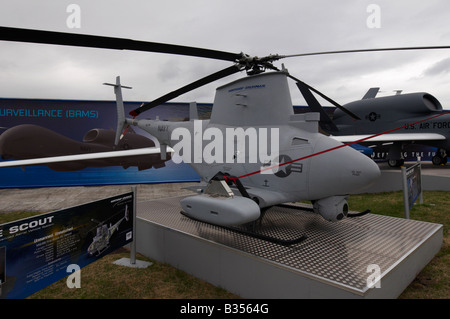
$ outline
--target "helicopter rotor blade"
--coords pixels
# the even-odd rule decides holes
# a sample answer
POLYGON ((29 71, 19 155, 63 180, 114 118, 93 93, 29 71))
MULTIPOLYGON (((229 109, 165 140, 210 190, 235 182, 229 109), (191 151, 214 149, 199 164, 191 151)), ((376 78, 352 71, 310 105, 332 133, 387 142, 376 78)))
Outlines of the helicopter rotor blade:
POLYGON ((237 54, 228 52, 192 47, 154 42, 140 41, 129 39, 69 33, 50 31, 5 27, 0 27, 0 40, 7 41, 59 45, 121 50, 127 50, 151 52, 172 54, 189 56, 216 59, 235 62, 242 57, 241 53, 237 54))
MULTIPOLYGON (((228 61, 232 61, 234 65, 196 81, 170 93, 169 93, 158 99, 144 105, 129 113, 135 116, 157 105, 161 104, 182 94, 207 84, 245 69, 249 75, 257 74, 266 69, 278 70, 272 64, 272 62, 285 58, 347 53, 391 51, 421 50, 444 49, 450 49, 450 46, 430 46, 364 49, 316 52, 287 55, 271 55, 261 58, 248 56, 243 53, 233 53, 202 48, 185 46, 120 38, 59 32, 6 27, 0 26, 0 40, 7 41, 24 42, 59 45, 96 48, 122 50, 129 50, 162 53, 207 58, 228 61)), ((311 91, 316 93, 353 118, 359 120, 360 118, 320 92, 303 82, 291 76, 289 77, 303 84, 311 91)))
POLYGON ((322 55, 334 54, 355 53, 372 52, 393 51, 397 51, 420 50, 425 50, 446 49, 450 49, 450 46, 419 46, 417 47, 406 47, 386 48, 364 49, 345 50, 329 51, 317 52, 303 53, 288 55, 280 55, 280 59, 284 58, 299 57, 309 56, 322 55))
POLYGON ((358 116, 345 108, 338 103, 333 100, 319 91, 302 81, 289 74, 289 77, 297 82, 297 85, 301 91, 299 84, 305 87, 311 91, 315 93, 335 106, 351 117, 356 120, 361 120, 358 116))
MULTIPOLYGON (((320 55, 342 54, 347 53, 357 53, 372 52, 395 51, 422 50, 431 50, 446 49, 450 49, 450 46, 420 46, 416 47, 406 47, 386 48, 364 49, 343 50, 315 52, 294 54, 290 55, 280 55, 279 58, 280 59, 295 57, 315 56, 320 55)), ((297 81, 297 85, 303 95, 308 94, 307 89, 314 92, 319 95, 326 100, 356 120, 360 120, 360 118, 328 97, 323 94, 307 84, 294 77, 290 75, 288 76, 296 81, 297 81)), ((322 112, 320 111, 322 119, 322 112)))
POLYGON ((146 103, 142 105, 138 108, 130 112, 130 116, 137 116, 141 113, 152 108, 162 104, 179 96, 180 95, 191 91, 205 85, 220 79, 231 75, 241 71, 240 65, 236 64, 222 70, 200 79, 185 86, 169 93, 151 102, 146 103))
POLYGON ((307 86, 302 82, 297 82, 296 84, 300 91, 304 97, 312 112, 320 112, 320 121, 319 123, 324 130, 328 132, 335 132, 340 131, 333 122, 320 104, 317 100, 313 95, 307 86))

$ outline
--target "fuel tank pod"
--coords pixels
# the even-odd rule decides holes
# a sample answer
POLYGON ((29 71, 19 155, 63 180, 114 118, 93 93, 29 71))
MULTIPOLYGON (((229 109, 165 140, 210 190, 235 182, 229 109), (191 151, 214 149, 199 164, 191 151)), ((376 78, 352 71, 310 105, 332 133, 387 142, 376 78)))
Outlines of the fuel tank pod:
POLYGON ((222 226, 234 226, 244 224, 255 220, 260 217, 260 208, 254 201, 248 198, 239 196, 229 197, 213 196, 206 194, 187 197, 180 201, 183 210, 185 214, 193 218, 209 223, 222 226))

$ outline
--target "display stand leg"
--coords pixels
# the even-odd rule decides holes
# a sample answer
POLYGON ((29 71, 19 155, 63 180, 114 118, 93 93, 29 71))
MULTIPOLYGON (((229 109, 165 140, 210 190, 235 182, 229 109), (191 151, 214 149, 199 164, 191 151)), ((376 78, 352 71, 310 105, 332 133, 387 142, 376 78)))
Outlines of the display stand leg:
POLYGON ((133 240, 130 244, 131 245, 130 250, 130 258, 122 258, 112 263, 114 264, 134 268, 146 268, 152 265, 152 263, 140 260, 136 261, 136 243, 137 241, 136 228, 137 194, 137 190, 136 186, 132 186, 133 198, 133 240))

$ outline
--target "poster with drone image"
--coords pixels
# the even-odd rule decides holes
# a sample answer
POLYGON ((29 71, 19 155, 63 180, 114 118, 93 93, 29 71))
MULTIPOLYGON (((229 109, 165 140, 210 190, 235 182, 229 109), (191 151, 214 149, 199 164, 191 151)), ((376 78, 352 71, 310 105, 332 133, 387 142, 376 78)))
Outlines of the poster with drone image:
MULTIPOLYGON (((113 144, 117 122, 116 101, 53 100, 0 98, 0 161, 67 155, 113 150, 113 144)), ((162 160, 158 153, 145 158, 139 157, 130 157, 125 160, 110 159, 90 161, 69 162, 64 164, 42 165, 21 167, 1 168, 0 188, 70 186, 180 182, 193 182, 201 180, 196 172, 188 165, 184 163, 175 164, 171 159, 162 160)), ((189 103, 166 103, 146 112, 140 117, 164 120, 183 121, 189 119, 189 103)), ((130 145, 135 142, 142 147, 159 146, 157 140, 146 132, 136 127, 127 130, 130 145)), ((198 109, 200 118, 209 118, 212 104, 199 104, 198 109)), ((124 102, 125 114, 140 106, 142 102, 124 102)))

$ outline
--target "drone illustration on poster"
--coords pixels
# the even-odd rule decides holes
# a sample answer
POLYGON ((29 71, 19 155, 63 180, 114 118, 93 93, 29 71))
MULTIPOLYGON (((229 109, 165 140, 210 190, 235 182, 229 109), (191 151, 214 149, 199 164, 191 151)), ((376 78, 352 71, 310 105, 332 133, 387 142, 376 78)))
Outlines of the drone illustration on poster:
POLYGON ((84 136, 82 141, 76 141, 44 127, 38 125, 28 124, 21 124, 8 129, 0 135, 0 155, 3 160, 7 160, 11 159, 22 160, 36 158, 62 156, 67 154, 74 155, 79 155, 83 154, 87 155, 87 159, 83 160, 47 163, 47 166, 54 171, 75 171, 90 167, 122 166, 124 169, 134 166, 141 170, 165 167, 165 161, 170 160, 170 153, 166 160, 161 160, 159 154, 144 156, 117 157, 95 158, 90 158, 88 154, 145 148, 154 148, 155 144, 152 140, 144 136, 137 134, 131 129, 126 132, 121 139, 119 145, 114 145, 115 131, 104 129, 91 129, 84 136))
POLYGON ((128 205, 126 205, 124 215, 121 219, 114 224, 107 225, 105 221, 100 222, 93 220, 91 221, 98 223, 98 225, 96 228, 96 235, 93 237, 92 242, 89 246, 87 250, 89 256, 99 256, 110 247, 110 239, 119 228, 119 227, 124 220, 127 221, 129 220, 129 210, 128 205))

